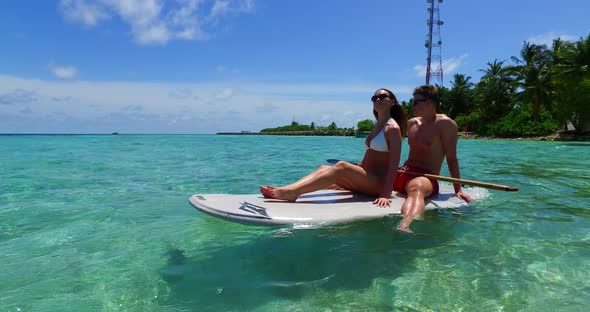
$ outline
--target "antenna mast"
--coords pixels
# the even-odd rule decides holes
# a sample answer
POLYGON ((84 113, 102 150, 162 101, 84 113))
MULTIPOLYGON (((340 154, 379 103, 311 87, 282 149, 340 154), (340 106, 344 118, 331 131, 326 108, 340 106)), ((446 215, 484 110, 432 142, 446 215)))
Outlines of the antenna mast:
POLYGON ((429 5, 428 11, 429 13, 429 18, 427 21, 429 31, 425 46, 427 49, 428 54, 427 58, 426 77, 426 85, 430 85, 432 80, 436 80, 435 84, 443 85, 443 73, 441 51, 442 42, 440 34, 440 27, 445 23, 440 20, 439 5, 444 0, 426 0, 429 5))

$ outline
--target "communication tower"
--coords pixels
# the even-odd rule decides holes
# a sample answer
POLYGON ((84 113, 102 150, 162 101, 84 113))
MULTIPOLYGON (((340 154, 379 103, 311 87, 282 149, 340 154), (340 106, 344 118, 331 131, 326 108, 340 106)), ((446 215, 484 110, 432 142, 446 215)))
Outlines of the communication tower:
POLYGON ((429 31, 425 46, 428 50, 426 73, 426 85, 434 84, 443 85, 443 73, 441 51, 442 42, 440 28, 445 23, 440 20, 439 5, 444 0, 426 0, 429 5, 428 11, 429 15, 427 22, 429 31))

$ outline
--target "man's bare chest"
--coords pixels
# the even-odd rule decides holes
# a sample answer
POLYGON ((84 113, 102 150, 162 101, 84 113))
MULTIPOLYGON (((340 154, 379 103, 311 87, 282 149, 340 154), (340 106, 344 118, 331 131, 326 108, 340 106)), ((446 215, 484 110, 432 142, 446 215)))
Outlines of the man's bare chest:
POLYGON ((429 125, 422 124, 418 124, 411 127, 408 132, 408 143, 417 147, 426 148, 430 148, 435 145, 440 145, 440 139, 439 130, 436 124, 427 124, 429 125))

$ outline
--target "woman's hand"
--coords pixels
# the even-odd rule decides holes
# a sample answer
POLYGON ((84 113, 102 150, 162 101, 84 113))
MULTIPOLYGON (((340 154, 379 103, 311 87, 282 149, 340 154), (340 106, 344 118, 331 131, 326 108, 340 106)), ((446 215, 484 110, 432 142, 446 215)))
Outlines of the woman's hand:
POLYGON ((379 197, 381 198, 377 198, 373 203, 375 205, 376 205, 381 208, 385 208, 390 206, 391 200, 391 199, 383 197, 379 197))

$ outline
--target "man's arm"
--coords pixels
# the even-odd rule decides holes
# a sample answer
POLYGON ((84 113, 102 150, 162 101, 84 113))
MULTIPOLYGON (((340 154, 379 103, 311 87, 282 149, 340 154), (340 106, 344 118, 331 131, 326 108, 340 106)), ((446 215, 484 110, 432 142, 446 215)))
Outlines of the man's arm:
MULTIPOLYGON (((440 121, 441 125, 441 134, 443 146, 448 167, 451 177, 460 179, 460 170, 457 155, 458 129, 457 125, 451 118, 447 118, 440 121)), ((462 192, 460 184, 454 184, 454 190, 457 196, 468 202, 472 200, 470 197, 462 192)))

